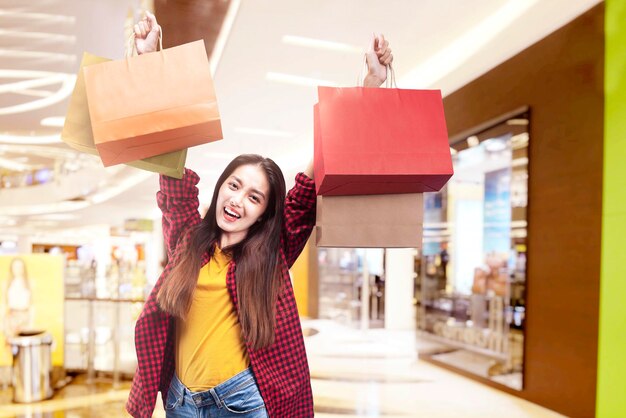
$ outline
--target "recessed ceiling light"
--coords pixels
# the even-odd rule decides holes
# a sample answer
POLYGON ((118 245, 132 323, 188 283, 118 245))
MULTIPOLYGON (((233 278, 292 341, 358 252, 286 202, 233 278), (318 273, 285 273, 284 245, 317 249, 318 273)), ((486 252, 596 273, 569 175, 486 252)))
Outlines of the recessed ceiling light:
POLYGON ((266 78, 268 81, 272 81, 290 84, 306 86, 323 86, 338 87, 338 84, 332 81, 299 76, 281 73, 271 72, 266 73, 266 78))
POLYGON ((25 39, 44 40, 47 42, 52 42, 67 43, 74 44, 76 41, 76 36, 72 35, 68 35, 53 33, 31 32, 27 32, 15 30, 0 29, 0 36, 4 37, 8 37, 25 39))
POLYGON ((296 136, 293 132, 274 130, 255 128, 245 128, 239 127, 232 130, 236 133, 240 133, 254 135, 279 137, 288 138, 296 136))
POLYGON ((56 116, 54 117, 47 117, 41 120, 40 123, 42 126, 51 127, 64 127, 65 117, 61 116, 56 116))
POLYGON ((41 221, 43 220, 48 221, 64 221, 77 219, 78 216, 76 214, 68 213, 51 213, 53 214, 38 215, 30 218, 30 220, 34 220, 41 221))
POLYGON ((418 66, 408 73, 398 84, 420 87, 430 87, 449 74, 458 69, 470 58, 507 28, 535 4, 539 0, 528 0, 524 1, 514 0, 509 0, 491 14, 455 39, 444 48, 439 49, 436 53, 426 59, 418 66))
POLYGON ((358 47, 348 44, 311 38, 289 35, 285 35, 282 39, 283 43, 290 45, 319 49, 358 54, 361 54, 365 52, 363 48, 358 47))
POLYGON ((479 144, 479 140, 477 136, 471 136, 467 138, 467 143, 469 147, 474 147, 478 145, 479 144))
POLYGON ((30 170, 31 167, 29 165, 15 161, 15 159, 0 158, 0 167, 13 171, 21 172, 30 170))
POLYGON ((489 152, 499 152, 505 150, 507 146, 506 141, 501 139, 492 138, 484 141, 483 142, 485 149, 489 152))
MULTIPOLYGON (((0 93, 20 93, 26 89, 28 95, 33 95, 34 89, 46 86, 55 86, 56 90, 53 91, 51 95, 35 100, 4 107, 0 107, 0 115, 5 115, 28 112, 34 110, 44 108, 57 103, 69 97, 73 91, 76 80, 76 74, 53 72, 24 70, 0 69, 0 78, 20 79, 21 81, 6 83, 0 85, 0 93)), ((0 57, 2 54, 2 50, 0 50, 0 57)))
POLYGON ((62 141, 59 135, 34 136, 12 135, 0 134, 0 143, 25 145, 26 144, 32 145, 33 144, 46 144, 61 143, 62 141))

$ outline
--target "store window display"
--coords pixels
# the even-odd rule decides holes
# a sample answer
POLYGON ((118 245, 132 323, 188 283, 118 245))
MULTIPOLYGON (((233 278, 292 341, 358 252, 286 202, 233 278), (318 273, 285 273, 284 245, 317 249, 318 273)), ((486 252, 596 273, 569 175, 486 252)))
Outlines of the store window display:
POLYGON ((421 356, 429 360, 463 370, 519 390, 523 384, 523 352, 525 307, 527 206, 529 123, 529 112, 524 110, 511 116, 504 117, 490 127, 451 143, 455 175, 441 192, 425 195, 424 246, 420 256, 416 292, 418 308, 418 322, 422 336, 439 344, 439 348, 421 356))

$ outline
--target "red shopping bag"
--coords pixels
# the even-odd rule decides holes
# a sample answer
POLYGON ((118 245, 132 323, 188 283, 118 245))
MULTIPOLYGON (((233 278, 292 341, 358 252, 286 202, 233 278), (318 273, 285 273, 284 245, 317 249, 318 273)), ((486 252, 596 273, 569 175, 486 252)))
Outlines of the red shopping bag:
POLYGON ((349 88, 318 87, 319 102, 314 108, 314 163, 317 194, 326 196, 415 193, 439 191, 453 174, 452 163, 440 90, 415 90, 353 87, 349 88))

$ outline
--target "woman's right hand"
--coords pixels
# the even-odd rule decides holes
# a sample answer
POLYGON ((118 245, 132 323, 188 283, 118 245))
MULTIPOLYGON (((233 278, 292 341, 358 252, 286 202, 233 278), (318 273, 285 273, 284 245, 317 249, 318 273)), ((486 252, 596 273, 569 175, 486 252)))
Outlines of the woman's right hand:
POLYGON ((156 51, 159 40, 159 37, 161 33, 161 28, 158 24, 155 16, 146 10, 146 16, 136 24, 134 25, 135 43, 138 54, 142 54, 156 51))

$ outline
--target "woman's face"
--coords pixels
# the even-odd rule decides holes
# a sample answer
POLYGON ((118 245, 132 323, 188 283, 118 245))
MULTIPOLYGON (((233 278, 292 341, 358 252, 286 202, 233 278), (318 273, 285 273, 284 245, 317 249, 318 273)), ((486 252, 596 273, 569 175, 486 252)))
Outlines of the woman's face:
POLYGON ((216 218, 217 224, 223 232, 220 244, 222 248, 238 243, 245 238, 250 227, 261 218, 267 208, 269 195, 269 183, 266 175, 260 165, 240 165, 226 180, 219 189, 216 211, 216 218))

